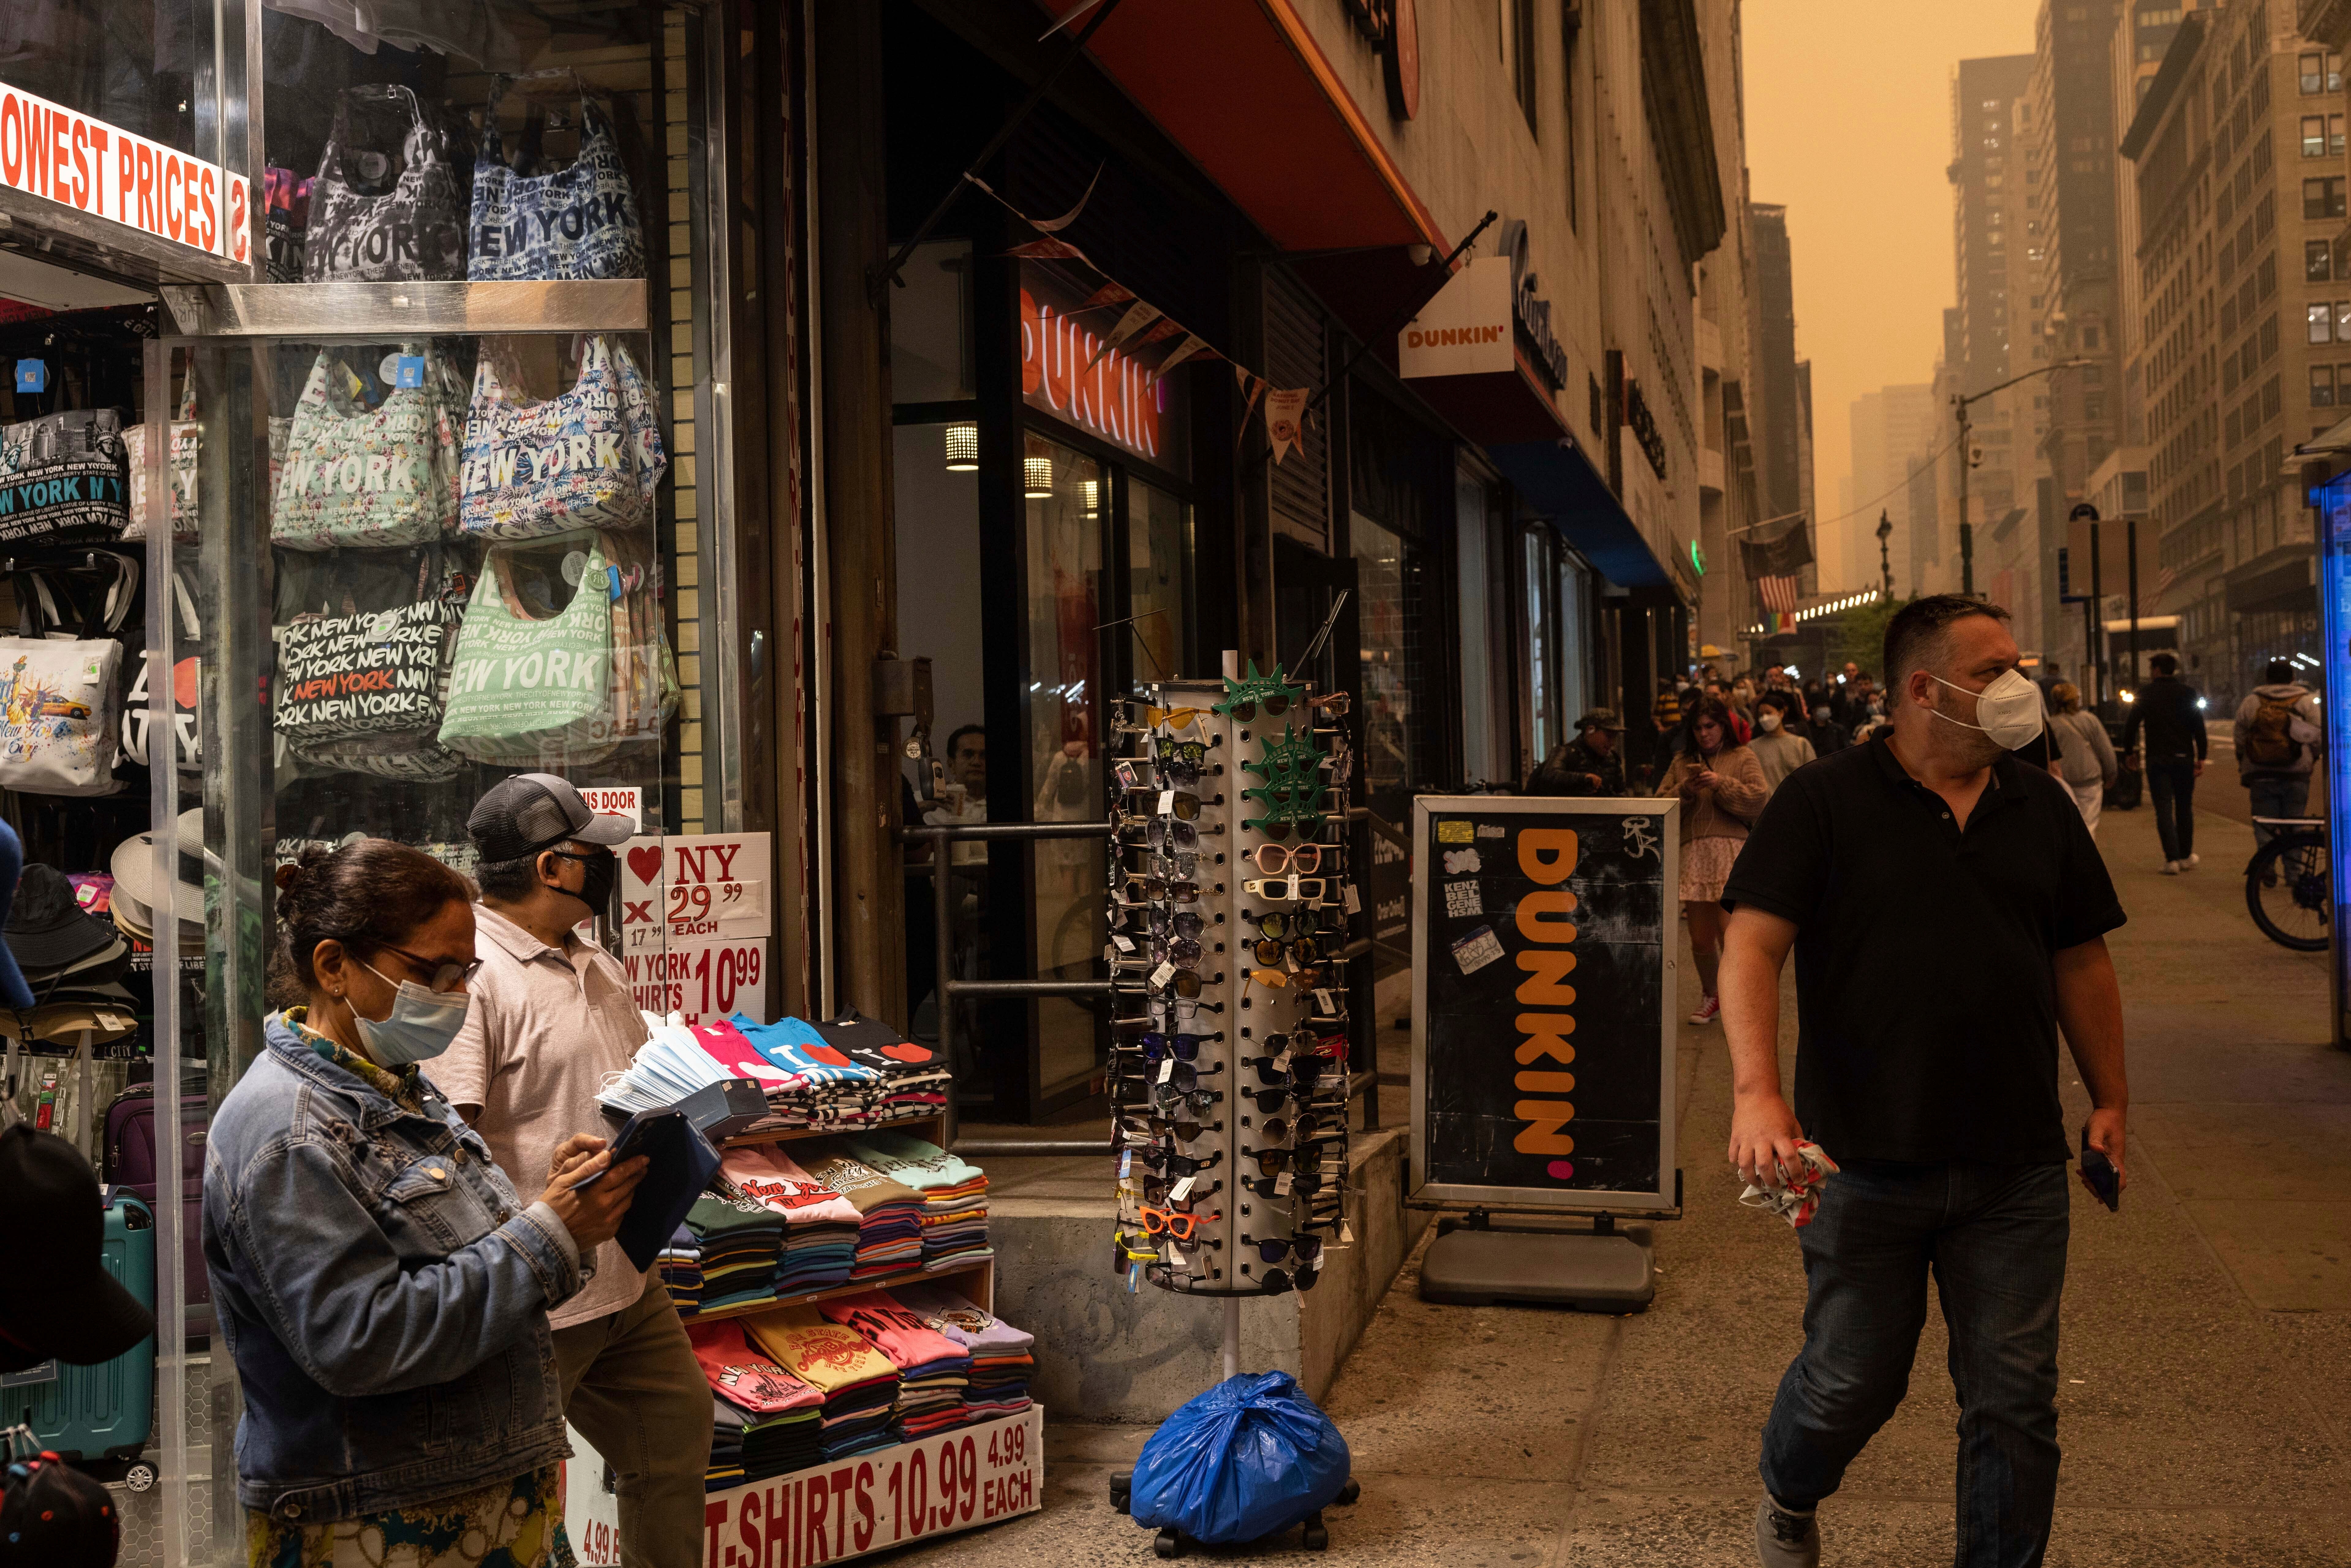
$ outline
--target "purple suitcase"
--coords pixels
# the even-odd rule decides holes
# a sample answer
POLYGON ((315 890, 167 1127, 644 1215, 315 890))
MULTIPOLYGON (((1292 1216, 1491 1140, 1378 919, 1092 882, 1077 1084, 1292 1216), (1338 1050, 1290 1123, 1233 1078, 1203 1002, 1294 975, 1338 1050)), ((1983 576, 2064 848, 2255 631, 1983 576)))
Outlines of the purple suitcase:
MULTIPOLYGON (((152 1207, 156 1202, 158 1180, 153 1085, 140 1083, 119 1094, 107 1109, 104 1131, 104 1180, 110 1186, 125 1187, 152 1207)), ((183 1093, 181 1102, 182 1246, 188 1304, 193 1307, 210 1303, 210 1281, 202 1249, 202 1185, 209 1114, 206 1096, 183 1093)))

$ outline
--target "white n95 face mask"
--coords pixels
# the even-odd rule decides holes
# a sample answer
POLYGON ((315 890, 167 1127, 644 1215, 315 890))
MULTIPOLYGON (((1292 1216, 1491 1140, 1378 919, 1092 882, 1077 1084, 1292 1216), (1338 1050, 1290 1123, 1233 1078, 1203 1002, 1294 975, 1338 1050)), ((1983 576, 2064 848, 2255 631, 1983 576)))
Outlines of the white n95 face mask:
MULTIPOLYGON (((2044 709, 2041 694, 2019 670, 2010 669, 1991 682, 1977 696, 1979 723, 1969 724, 1930 709, 1938 717, 1965 727, 1979 728, 2002 748, 2013 751, 2028 744, 2043 732, 2044 709)), ((1968 689, 1930 675, 1938 683, 1963 692, 1968 689)))

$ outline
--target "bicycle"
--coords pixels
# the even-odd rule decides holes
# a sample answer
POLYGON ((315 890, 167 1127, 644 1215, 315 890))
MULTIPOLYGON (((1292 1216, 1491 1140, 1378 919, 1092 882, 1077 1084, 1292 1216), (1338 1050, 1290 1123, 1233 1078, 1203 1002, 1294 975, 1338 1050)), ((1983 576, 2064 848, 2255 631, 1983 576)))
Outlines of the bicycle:
POLYGON ((2271 840, 2251 858, 2246 870, 2246 894, 2249 910, 2257 927, 2273 941, 2297 952, 2319 952, 2328 948, 2332 910, 2328 870, 2328 852, 2324 819, 2254 817, 2255 825, 2273 831, 2271 840))

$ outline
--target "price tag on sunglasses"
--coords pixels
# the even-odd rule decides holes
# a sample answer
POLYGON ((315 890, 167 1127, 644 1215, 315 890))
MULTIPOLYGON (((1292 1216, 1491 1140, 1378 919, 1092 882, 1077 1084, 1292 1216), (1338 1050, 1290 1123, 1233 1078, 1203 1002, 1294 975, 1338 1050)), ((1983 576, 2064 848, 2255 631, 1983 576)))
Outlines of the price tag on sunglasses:
POLYGON ((1130 1149, 1121 1152, 1119 1166, 1119 1176, 1123 1183, 1131 1176, 1134 1151, 1130 1149))
POLYGON ((1156 1082, 1163 1084, 1171 1082, 1176 1063, 1176 1059, 1171 1054, 1162 1061, 1156 1082))
POLYGON ((1162 816, 1171 815, 1176 810, 1176 791, 1171 789, 1164 789, 1159 793, 1155 813, 1162 816))
POLYGON ((1129 789, 1140 788, 1139 776, 1130 761, 1121 760, 1114 765, 1114 774, 1122 785, 1129 789))
POLYGON ((1274 1190, 1277 1197, 1286 1197, 1290 1193, 1292 1186, 1292 1176, 1290 1172, 1285 1170, 1277 1175, 1274 1180, 1274 1190))
POLYGON ((1272 1064, 1276 1071, 1284 1071, 1288 1070, 1292 1059, 1292 1050, 1286 1046, 1275 1058, 1272 1064))
POLYGON ((1348 883, 1343 889, 1343 900, 1345 912, 1350 915, 1360 913, 1361 905, 1357 892, 1353 883, 1348 883))
POLYGON ((1112 938, 1113 944, 1123 952, 1131 953, 1135 950, 1135 945, 1131 939, 1123 934, 1113 933, 1112 938))
POLYGON ((1176 973, 1176 967, 1171 961, 1165 960, 1152 972, 1148 984, 1154 988, 1165 986, 1176 973))
POLYGON ((1195 1179, 1193 1176, 1187 1175, 1179 1179, 1169 1190, 1167 1202, 1171 1205, 1180 1204, 1188 1198, 1193 1189, 1195 1179))
POLYGON ((1331 991, 1326 988, 1317 988, 1313 993, 1320 1008, 1325 1014, 1335 1014, 1337 1010, 1331 991))
POLYGON ((1126 1278, 1127 1290, 1129 1293, 1138 1293, 1142 1266, 1139 1261, 1130 1261, 1126 1278))

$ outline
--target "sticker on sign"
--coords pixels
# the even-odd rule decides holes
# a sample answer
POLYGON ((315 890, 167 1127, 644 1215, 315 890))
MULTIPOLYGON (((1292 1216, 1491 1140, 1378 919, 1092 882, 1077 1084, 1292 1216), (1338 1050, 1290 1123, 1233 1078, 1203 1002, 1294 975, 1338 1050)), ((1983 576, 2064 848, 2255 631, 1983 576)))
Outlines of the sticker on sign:
POLYGON ((615 815, 628 818, 633 828, 643 831, 642 789, 637 787, 586 787, 579 789, 580 797, 590 810, 599 815, 615 815))
POLYGON ((194 251, 245 264, 251 260, 251 219, 247 182, 220 167, 15 88, 0 85, 0 183, 194 251))

